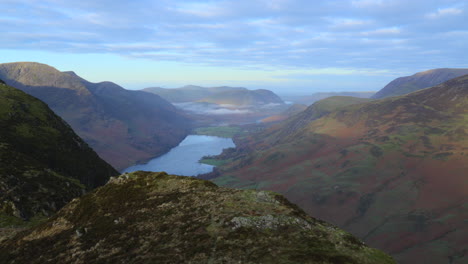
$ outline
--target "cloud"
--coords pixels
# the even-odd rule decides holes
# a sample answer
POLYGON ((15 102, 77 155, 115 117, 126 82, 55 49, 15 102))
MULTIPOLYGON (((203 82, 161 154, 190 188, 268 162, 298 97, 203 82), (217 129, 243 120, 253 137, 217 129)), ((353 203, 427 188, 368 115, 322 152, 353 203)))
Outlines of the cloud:
POLYGON ((0 17, 2 37, 0 48, 18 50, 42 50, 71 53, 107 53, 116 54, 129 58, 141 58, 158 61, 171 61, 219 67, 278 69, 361 68, 379 70, 425 69, 435 67, 466 63, 465 46, 459 39, 461 35, 448 32, 467 32, 468 26, 464 17, 466 5, 464 0, 363 0, 319 1, 300 0, 202 0, 179 1, 172 0, 150 1, 104 0, 100 1, 88 0, 75 1, 57 0, 30 1, 25 0, 3 0, 0 17), (428 52, 437 50, 438 57, 427 56, 428 52))
POLYGON ((234 108, 230 105, 220 105, 205 103, 195 103, 190 102, 186 103, 174 103, 175 106, 187 111, 192 112, 197 114, 208 115, 229 115, 246 114, 253 112, 247 109, 238 108, 234 108))
POLYGON ((460 15, 463 13, 463 10, 458 8, 442 8, 444 9, 439 9, 435 12, 427 14, 427 17, 432 19, 436 19, 449 16, 460 15))

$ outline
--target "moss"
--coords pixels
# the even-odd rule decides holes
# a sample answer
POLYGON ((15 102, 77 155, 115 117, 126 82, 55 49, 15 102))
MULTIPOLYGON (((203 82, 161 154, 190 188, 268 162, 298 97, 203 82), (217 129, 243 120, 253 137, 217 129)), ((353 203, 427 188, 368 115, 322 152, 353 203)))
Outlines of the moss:
POLYGON ((42 263, 45 259, 59 263, 80 262, 95 263, 282 263, 394 263, 391 259, 375 261, 369 259, 377 259, 374 252, 347 233, 325 223, 309 217, 304 212, 280 195, 270 192, 249 190, 245 191, 221 188, 210 182, 187 177, 178 177, 160 173, 136 172, 111 179, 107 185, 72 202, 65 207, 55 216, 42 225, 24 233, 4 244, 0 250, 0 259, 20 261, 28 260, 32 263, 42 263), (34 236, 35 240, 23 239, 29 236, 34 236))

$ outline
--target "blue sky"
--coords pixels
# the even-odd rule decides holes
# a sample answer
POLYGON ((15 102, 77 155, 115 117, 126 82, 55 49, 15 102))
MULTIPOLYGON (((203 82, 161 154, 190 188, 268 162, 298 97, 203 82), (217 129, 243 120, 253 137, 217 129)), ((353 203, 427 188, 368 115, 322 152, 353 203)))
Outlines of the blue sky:
POLYGON ((450 67, 457 68, 468 67, 468 0, 357 0, 323 1, 301 0, 213 0, 199 1, 141 0, 137 1, 119 0, 1 0, 0 27, 1 32, 0 53, 1 62, 36 61, 48 64, 62 70, 73 70, 84 78, 94 82, 109 80, 131 89, 153 86, 174 87, 190 84, 209 86, 227 85, 254 88, 268 88, 281 93, 297 92, 308 93, 323 91, 378 90, 394 78, 433 68, 450 67))

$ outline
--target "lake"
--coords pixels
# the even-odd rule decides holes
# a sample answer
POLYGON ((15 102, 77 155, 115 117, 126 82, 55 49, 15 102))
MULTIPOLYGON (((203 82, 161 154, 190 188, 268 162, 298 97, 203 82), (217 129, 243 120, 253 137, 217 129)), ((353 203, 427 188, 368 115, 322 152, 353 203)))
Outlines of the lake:
POLYGON ((236 147, 231 138, 224 138, 212 136, 196 135, 189 135, 177 146, 172 149, 167 153, 151 160, 147 163, 133 166, 126 169, 122 172, 131 172, 139 170, 160 172, 158 171, 164 171, 170 174, 189 176, 195 176, 199 174, 208 173, 213 171, 214 166, 199 163, 198 161, 204 156, 215 155, 221 154, 222 150, 226 148, 236 147))

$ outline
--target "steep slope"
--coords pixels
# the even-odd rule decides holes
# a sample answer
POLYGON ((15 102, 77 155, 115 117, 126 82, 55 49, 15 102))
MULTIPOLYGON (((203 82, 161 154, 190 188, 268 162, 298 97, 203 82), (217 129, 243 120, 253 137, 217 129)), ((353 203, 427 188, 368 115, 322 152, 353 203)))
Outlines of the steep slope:
POLYGON ((85 191, 105 184, 110 177, 119 173, 100 158, 85 142, 81 140, 63 120, 52 112, 47 105, 35 98, 19 90, 6 85, 0 82, 0 224, 0 229, 13 222, 20 223, 20 219, 28 220, 38 214, 45 215, 51 214, 85 191))
POLYGON ((393 96, 397 96, 406 94, 422 89, 430 87, 437 85, 454 78, 464 75, 468 74, 468 69, 458 69, 442 68, 440 69, 434 69, 422 72, 417 73, 411 76, 401 77, 394 80, 387 85, 382 89, 375 94, 372 98, 379 99, 393 96))
POLYGON ((140 172, 115 177, 105 186, 70 203, 47 222, 0 244, 0 263, 127 263, 357 263, 373 263, 377 264, 394 263, 392 259, 380 251, 369 248, 351 235, 325 223, 312 218, 278 194, 262 191, 245 191, 221 188, 209 182, 187 177, 171 176, 164 173, 140 172))
POLYGON ((224 154, 223 158, 233 160, 230 164, 218 167, 221 176, 214 179, 215 183, 231 187, 254 188, 278 191, 312 215, 333 223, 358 236, 371 245, 391 253, 402 263, 466 263, 468 256, 465 251, 468 246, 468 227, 466 223, 468 216, 468 74, 437 86, 412 93, 408 95, 344 107, 314 121, 313 115, 296 116, 290 121, 266 131, 237 141, 238 149, 224 154))
POLYGON ((189 121, 179 113, 177 109, 168 102, 158 96, 139 91, 129 91, 111 82, 91 83, 81 78, 72 72, 61 72, 47 65, 36 63, 9 63, 0 65, 0 76, 5 82, 26 92, 44 101, 59 115, 68 122, 77 133, 96 150, 101 157, 120 170, 140 161, 162 154, 179 143, 188 134, 189 121))

